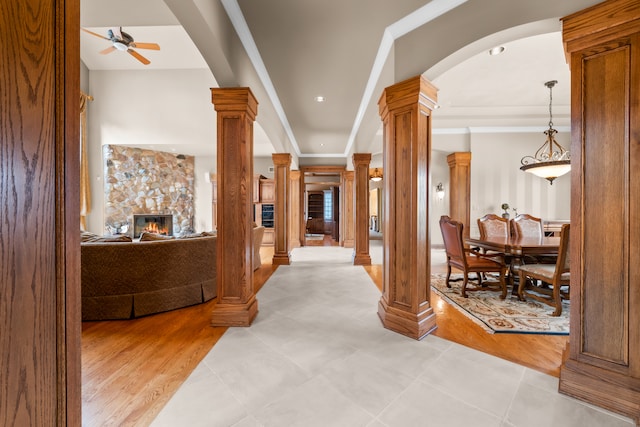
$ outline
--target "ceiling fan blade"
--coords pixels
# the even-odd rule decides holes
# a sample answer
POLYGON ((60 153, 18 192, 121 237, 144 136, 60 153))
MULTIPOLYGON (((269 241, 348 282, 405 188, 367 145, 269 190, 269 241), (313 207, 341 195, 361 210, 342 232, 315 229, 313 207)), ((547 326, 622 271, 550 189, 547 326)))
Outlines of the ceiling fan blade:
POLYGON ((137 52, 132 49, 128 49, 127 52, 129 53, 138 60, 145 65, 151 64, 150 63, 150 61, 148 59, 141 55, 137 52))
POLYGON ((111 46, 99 52, 101 54, 107 54, 112 52, 117 49, 113 46, 111 46))
POLYGON ((110 39, 104 36, 86 29, 85 28, 81 28, 81 30, 87 33, 95 36, 106 40, 110 40, 110 39))
POLYGON ((160 46, 156 43, 150 43, 134 42, 132 47, 143 49, 160 50, 160 46))

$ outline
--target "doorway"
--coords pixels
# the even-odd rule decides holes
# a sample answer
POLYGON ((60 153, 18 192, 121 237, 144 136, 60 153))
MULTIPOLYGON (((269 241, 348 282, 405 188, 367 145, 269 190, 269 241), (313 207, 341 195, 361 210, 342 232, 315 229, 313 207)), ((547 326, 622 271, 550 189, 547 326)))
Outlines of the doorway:
POLYGON ((300 234, 301 246, 331 246, 342 245, 342 224, 341 220, 342 204, 344 167, 334 166, 300 166, 301 176, 300 197, 301 201, 300 206, 300 234))

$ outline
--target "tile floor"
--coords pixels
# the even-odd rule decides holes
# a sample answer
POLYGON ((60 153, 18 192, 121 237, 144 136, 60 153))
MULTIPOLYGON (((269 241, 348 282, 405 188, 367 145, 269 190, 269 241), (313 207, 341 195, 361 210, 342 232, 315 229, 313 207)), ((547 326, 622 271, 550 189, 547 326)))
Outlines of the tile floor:
MULTIPOLYGON (((630 420, 591 406, 557 393, 557 379, 506 361, 433 336, 416 341, 382 328, 376 309, 380 294, 363 268, 350 265, 353 250, 339 247, 307 247, 292 250, 292 266, 280 266, 258 294, 259 313, 251 328, 230 328, 181 387, 151 425, 156 426, 367 426, 371 427, 414 426, 563 426, 633 426, 630 420)), ((372 257, 381 257, 372 247, 372 257)))

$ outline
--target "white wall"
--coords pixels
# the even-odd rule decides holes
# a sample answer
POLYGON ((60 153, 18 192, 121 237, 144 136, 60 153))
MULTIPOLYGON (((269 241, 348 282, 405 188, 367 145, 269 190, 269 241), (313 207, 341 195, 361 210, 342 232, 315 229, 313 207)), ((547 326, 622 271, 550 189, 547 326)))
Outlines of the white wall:
MULTIPOLYGON (((570 175, 568 174, 555 180, 553 186, 546 180, 520 170, 520 159, 527 155, 533 155, 544 142, 546 137, 541 131, 534 133, 512 133, 474 134, 471 139, 472 162, 471 169, 471 234, 479 234, 475 220, 487 213, 502 214, 501 203, 508 203, 511 208, 517 208, 518 213, 527 213, 545 220, 559 219, 568 220, 570 215, 570 175)), ((570 146, 569 133, 558 133, 555 139, 566 148, 570 146)), ((510 214, 513 219, 514 213, 511 209, 510 214)))
POLYGON ((208 231, 212 230, 212 185, 209 179, 209 174, 216 171, 216 156, 196 156, 195 158, 194 175, 195 173, 194 188, 195 197, 194 204, 195 209, 194 222, 195 232, 208 231))
POLYGON ((441 216, 449 214, 449 202, 450 188, 449 169, 447 157, 451 152, 448 152, 440 150, 432 149, 431 162, 431 198, 429 218, 430 236, 430 241, 432 246, 441 246, 443 241, 439 226, 439 220, 441 216), (445 191, 445 197, 441 200, 437 199, 435 192, 436 185, 441 182, 445 191))
MULTIPOLYGON (((95 98, 89 107, 88 115, 89 163, 92 188, 92 211, 88 218, 87 227, 89 231, 100 234, 104 232, 103 210, 104 206, 102 146, 108 144, 132 145, 160 151, 169 151, 172 146, 179 152, 181 146, 196 143, 211 144, 211 156, 215 155, 216 127, 216 116, 211 100, 210 88, 217 85, 210 71, 206 69, 189 70, 100 71, 91 71, 89 77, 89 93, 95 98)), ((206 214, 198 212, 206 199, 211 199, 210 190, 208 195, 199 193, 207 190, 200 180, 204 180, 204 170, 211 167, 197 159, 199 175, 196 180, 196 197, 198 201, 196 226, 202 224, 210 228, 211 220, 206 221, 206 214)))
MULTIPOLYGON (((211 152, 206 155, 197 155, 195 191, 196 205, 195 224, 197 231, 211 229, 211 185, 205 181, 205 172, 215 172, 216 113, 211 103, 210 88, 216 84, 209 70, 197 70, 93 71, 82 74, 82 86, 95 99, 88 106, 90 175, 92 183, 92 211, 88 218, 88 231, 103 234, 103 211, 104 207, 102 145, 109 144, 144 145, 148 148, 166 152, 168 147, 196 143, 211 144, 211 152)), ((505 202, 518 209, 519 213, 527 213, 547 219, 568 219, 570 210, 570 180, 568 175, 558 178, 551 187, 547 181, 518 170, 522 156, 533 154, 546 139, 541 130, 531 133, 486 133, 472 130, 468 132, 444 134, 434 130, 431 173, 432 191, 438 182, 443 182, 446 195, 442 202, 432 199, 431 204, 431 242, 436 245, 443 243, 437 221, 441 215, 448 213, 449 177, 446 156, 455 151, 472 151, 471 186, 471 234, 477 234, 476 218, 488 213, 500 213, 500 205, 505 202)), ((271 157, 256 157, 254 161, 254 172, 272 179, 273 175, 268 170, 273 164, 271 157)), ((560 132, 556 139, 565 147, 570 147, 569 134, 560 132)))
POLYGON ((272 157, 254 157, 254 161, 253 166, 254 170, 254 174, 260 174, 267 178, 274 179, 274 172, 269 172, 269 168, 274 166, 272 157))

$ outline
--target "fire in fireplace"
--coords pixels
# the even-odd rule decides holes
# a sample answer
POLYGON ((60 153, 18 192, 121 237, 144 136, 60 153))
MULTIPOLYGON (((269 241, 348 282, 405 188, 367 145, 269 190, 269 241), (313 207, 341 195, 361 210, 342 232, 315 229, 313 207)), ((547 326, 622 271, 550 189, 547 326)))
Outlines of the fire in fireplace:
POLYGON ((141 214, 137 215, 133 215, 133 238, 139 238, 142 232, 147 232, 170 236, 173 234, 173 215, 147 214, 141 214))

